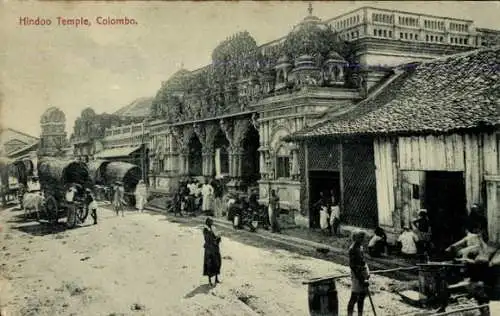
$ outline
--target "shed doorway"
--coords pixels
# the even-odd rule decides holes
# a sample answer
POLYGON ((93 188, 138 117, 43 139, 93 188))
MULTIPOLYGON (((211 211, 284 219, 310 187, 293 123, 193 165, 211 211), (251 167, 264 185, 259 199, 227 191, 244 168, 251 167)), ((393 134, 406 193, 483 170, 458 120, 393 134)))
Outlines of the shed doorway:
POLYGON ((319 209, 313 206, 318 200, 319 202, 321 191, 327 199, 331 199, 331 191, 333 191, 336 198, 336 202, 340 204, 340 173, 333 171, 309 171, 309 212, 310 228, 319 228, 319 209))
POLYGON ((424 205, 427 210, 431 224, 433 234, 432 239, 435 246, 435 255, 442 257, 446 248, 452 243, 462 238, 465 233, 465 227, 467 215, 465 182, 463 172, 457 172, 427 171, 425 174, 425 198, 424 205))

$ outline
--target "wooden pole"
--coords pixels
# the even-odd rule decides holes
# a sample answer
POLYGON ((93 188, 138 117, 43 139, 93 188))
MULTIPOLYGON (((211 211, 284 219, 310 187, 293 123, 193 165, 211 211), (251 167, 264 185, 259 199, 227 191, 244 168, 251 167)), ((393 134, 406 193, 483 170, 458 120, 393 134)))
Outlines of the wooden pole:
POLYGON ((489 304, 485 304, 483 305, 475 306, 458 309, 446 312, 434 314, 431 316, 439 316, 452 315, 456 313, 468 311, 474 310, 478 310, 484 308, 489 307, 489 304))
MULTIPOLYGON (((331 279, 333 280, 352 276, 349 274, 344 274, 342 275, 337 275, 333 276, 333 275, 322 277, 314 278, 307 281, 304 281, 303 284, 308 284, 317 282, 321 281, 325 281, 331 279)), ((379 274, 392 272, 401 271, 408 271, 418 269, 417 265, 412 267, 405 267, 382 270, 379 270, 371 271, 370 274, 379 274)))

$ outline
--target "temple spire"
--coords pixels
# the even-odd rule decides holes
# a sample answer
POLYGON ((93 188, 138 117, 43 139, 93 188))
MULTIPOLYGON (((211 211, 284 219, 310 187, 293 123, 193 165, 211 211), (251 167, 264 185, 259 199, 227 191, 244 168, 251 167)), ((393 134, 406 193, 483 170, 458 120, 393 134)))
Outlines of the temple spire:
POLYGON ((310 16, 312 16, 313 11, 312 2, 309 2, 308 11, 310 16))

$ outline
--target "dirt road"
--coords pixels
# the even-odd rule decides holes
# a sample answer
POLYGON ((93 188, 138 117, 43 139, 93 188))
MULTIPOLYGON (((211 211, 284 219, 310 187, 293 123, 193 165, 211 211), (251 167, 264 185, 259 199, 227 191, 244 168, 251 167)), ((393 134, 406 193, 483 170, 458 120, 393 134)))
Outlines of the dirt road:
MULTIPOLYGON (((306 278, 335 273, 346 273, 349 269, 340 265, 279 250, 268 250, 243 244, 224 237, 221 246, 223 261, 221 284, 214 288, 208 287, 206 278, 202 277, 202 235, 200 227, 186 227, 166 221, 163 216, 156 216, 145 213, 126 213, 125 217, 118 217, 104 207, 100 212, 100 222, 97 226, 87 225, 71 230, 48 233, 39 223, 19 221, 20 211, 9 209, 0 211, 1 239, 1 256, 0 303, 8 316, 27 315, 55 316, 62 315, 104 316, 119 315, 239 315, 308 315, 307 287, 301 283, 306 278)), ((373 296, 379 315, 398 315, 409 312, 413 309, 402 303, 395 294, 389 293, 388 288, 401 285, 390 279, 374 276, 372 288, 373 296)), ((349 279, 338 281, 340 308, 343 315, 349 294, 349 279)), ((366 305, 367 316, 371 314, 368 299, 366 305)))

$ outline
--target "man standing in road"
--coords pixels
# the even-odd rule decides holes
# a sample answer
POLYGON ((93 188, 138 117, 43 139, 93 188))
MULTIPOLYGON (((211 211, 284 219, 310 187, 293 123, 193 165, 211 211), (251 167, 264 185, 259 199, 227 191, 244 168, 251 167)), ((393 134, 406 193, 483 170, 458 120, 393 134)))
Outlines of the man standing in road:
POLYGON ((121 211, 122 215, 123 218, 124 214, 124 210, 123 205, 125 204, 124 199, 124 190, 123 186, 121 182, 117 181, 115 184, 114 194, 113 199, 113 206, 117 216, 118 216, 120 211, 121 211))
POLYGON ((147 200, 147 188, 143 180, 140 180, 137 185, 136 188, 135 192, 136 206, 139 212, 143 212, 145 204, 146 204, 147 200))
POLYGON ((269 219, 272 231, 272 232, 279 233, 280 231, 278 220, 279 205, 280 203, 279 198, 276 193, 274 189, 270 192, 268 211, 269 211, 269 219))
POLYGON ((202 210, 205 215, 209 216, 213 216, 213 203, 214 189, 207 179, 206 181, 205 179, 205 184, 203 185, 201 190, 202 200, 202 210))
POLYGON ((91 190, 90 189, 86 189, 86 204, 93 220, 93 225, 96 225, 97 223, 97 203, 94 198, 91 190))

